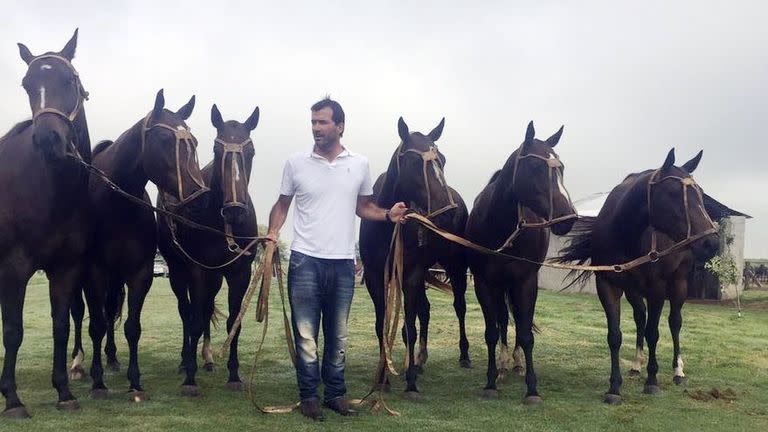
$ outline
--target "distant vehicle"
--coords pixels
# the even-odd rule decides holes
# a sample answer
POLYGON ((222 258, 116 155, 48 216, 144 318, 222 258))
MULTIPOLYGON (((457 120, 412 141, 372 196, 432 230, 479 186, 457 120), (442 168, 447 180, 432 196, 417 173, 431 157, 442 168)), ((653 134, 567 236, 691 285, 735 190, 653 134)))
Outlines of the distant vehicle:
POLYGON ((153 276, 158 277, 168 277, 168 268, 166 264, 163 260, 157 260, 157 258, 154 262, 153 269, 153 276))

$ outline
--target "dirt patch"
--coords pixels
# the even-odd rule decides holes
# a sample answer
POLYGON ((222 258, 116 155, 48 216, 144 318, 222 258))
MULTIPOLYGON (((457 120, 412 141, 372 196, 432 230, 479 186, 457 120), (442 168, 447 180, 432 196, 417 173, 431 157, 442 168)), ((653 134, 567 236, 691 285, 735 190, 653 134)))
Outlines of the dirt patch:
POLYGON ((723 400, 731 403, 738 400, 737 394, 733 389, 729 388, 722 390, 713 387, 710 391, 698 390, 686 390, 685 393, 691 398, 695 400, 707 402, 717 400, 723 400))

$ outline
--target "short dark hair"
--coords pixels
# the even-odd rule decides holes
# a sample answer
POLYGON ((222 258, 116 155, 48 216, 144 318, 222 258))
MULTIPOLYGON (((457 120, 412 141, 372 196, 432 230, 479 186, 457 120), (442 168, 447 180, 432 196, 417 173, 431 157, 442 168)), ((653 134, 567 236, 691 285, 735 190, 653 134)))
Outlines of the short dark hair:
POLYGON ((315 112, 327 107, 331 108, 332 112, 332 119, 335 124, 344 123, 345 121, 345 114, 340 104, 336 101, 331 99, 330 96, 326 96, 325 98, 319 101, 312 105, 311 110, 315 112))

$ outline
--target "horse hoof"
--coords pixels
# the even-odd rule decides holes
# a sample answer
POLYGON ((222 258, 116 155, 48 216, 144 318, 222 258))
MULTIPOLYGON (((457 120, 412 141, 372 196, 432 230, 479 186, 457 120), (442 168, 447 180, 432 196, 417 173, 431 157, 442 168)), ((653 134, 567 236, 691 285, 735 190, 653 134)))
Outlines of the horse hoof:
POLYGON ((629 377, 632 378, 636 378, 640 376, 641 374, 642 373, 638 370, 631 369, 628 374, 629 377))
POLYGON ((82 379, 85 375, 85 371, 83 367, 81 366, 77 366, 70 369, 69 378, 70 381, 78 381, 82 379))
POLYGON ((79 410, 80 407, 78 401, 74 399, 66 401, 61 401, 57 402, 56 408, 61 411, 70 411, 68 412, 79 410))
POLYGON ((150 400, 150 398, 148 394, 144 391, 138 390, 131 390, 127 393, 127 397, 130 402, 138 403, 140 402, 144 402, 150 400))
POLYGON ((621 396, 616 394, 606 393, 604 399, 604 403, 611 405, 618 405, 622 403, 622 398, 621 396))
POLYGON ((18 420, 28 419, 32 417, 24 406, 20 406, 13 408, 7 409, 2 413, 3 417, 7 419, 18 420))
POLYGON ((674 384, 679 385, 683 385, 687 383, 688 379, 687 377, 683 376, 674 376, 673 379, 674 384))
POLYGON ((385 393, 389 393, 391 390, 391 385, 389 382, 383 383, 385 384, 378 383, 373 386, 373 390, 378 391, 384 392, 385 393))
POLYGON ((109 396, 109 391, 105 388, 98 388, 96 389, 92 389, 90 392, 90 397, 95 400, 107 400, 109 396))
POLYGON ((644 387, 643 393, 646 394, 653 395, 657 395, 661 393, 661 388, 657 385, 646 384, 644 387))
POLYGON ((521 366, 514 366, 513 368, 513 372, 516 376, 523 377, 525 376, 525 368, 521 366))
POLYGON ((226 383, 226 388, 231 391, 237 392, 241 392, 244 388, 244 385, 242 381, 232 381, 226 383))
POLYGON ((482 399, 487 400, 494 400, 499 398, 499 393, 497 389, 484 389, 482 393, 482 399))
POLYGON ((459 366, 462 368, 466 369, 470 369, 472 368, 472 364, 470 359, 460 359, 459 362, 459 366))
POLYGON ((119 362, 115 361, 116 362, 108 362, 107 365, 107 369, 113 372, 119 372, 121 368, 121 366, 119 362))
POLYGON ((540 396, 536 395, 531 395, 533 396, 529 396, 525 397, 524 402, 523 400, 524 405, 539 405, 543 403, 543 399, 540 396))
POLYGON ((182 385, 181 388, 181 392, 182 396, 191 397, 197 397, 201 395, 200 391, 199 386, 195 385, 182 385))
POLYGON ((215 364, 213 363, 205 363, 203 367, 204 370, 211 373, 215 372, 215 364))
POLYGON ((418 402, 422 401, 423 398, 419 391, 406 391, 404 394, 404 398, 412 402, 418 402))

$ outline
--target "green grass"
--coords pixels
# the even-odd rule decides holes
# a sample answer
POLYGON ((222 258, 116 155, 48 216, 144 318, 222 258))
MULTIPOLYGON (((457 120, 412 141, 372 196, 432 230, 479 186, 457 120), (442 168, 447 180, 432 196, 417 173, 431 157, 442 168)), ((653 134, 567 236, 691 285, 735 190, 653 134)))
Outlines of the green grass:
MULTIPOLYGON (((314 425, 297 414, 267 415, 257 414, 243 394, 230 393, 224 386, 227 377, 224 362, 218 358, 216 373, 199 372, 199 383, 205 395, 191 400, 179 395, 180 376, 175 372, 179 362, 180 322, 167 279, 157 279, 145 306, 140 354, 143 383, 152 400, 137 405, 124 400, 127 383, 123 372, 107 374, 107 383, 112 393, 109 401, 95 401, 88 398, 89 381, 74 382, 73 391, 80 399, 82 410, 71 414, 55 410, 56 392, 50 385, 51 333, 47 287, 43 278, 37 277, 30 283, 25 309, 25 339, 20 352, 17 372, 20 394, 34 418, 19 424, 0 419, 0 431, 117 430, 131 431, 292 430, 510 430, 768 430, 768 292, 746 292, 744 317, 738 318, 733 307, 716 305, 687 305, 684 310, 684 324, 681 337, 689 391, 733 390, 736 400, 699 401, 671 382, 671 340, 664 319, 659 350, 661 396, 642 395, 642 380, 625 378, 622 406, 605 406, 601 398, 608 385, 609 362, 604 317, 596 296, 540 292, 536 321, 542 331, 536 338, 536 364, 540 391, 546 402, 538 407, 523 406, 524 384, 521 378, 510 377, 500 385, 500 399, 492 401, 479 400, 485 380, 486 354, 481 313, 471 290, 468 294, 468 330, 474 368, 466 371, 457 367, 457 331, 450 297, 431 290, 430 358, 418 384, 425 400, 417 404, 402 399, 403 381, 395 376, 392 393, 386 397, 389 405, 403 414, 399 417, 366 413, 355 419, 342 418, 328 411, 326 423, 314 425)), ((256 379, 259 401, 263 404, 288 404, 297 398, 295 378, 283 341, 276 289, 272 299, 272 322, 256 379)), ((347 378, 350 397, 362 397, 368 390, 376 360, 377 346, 372 324, 373 310, 365 288, 357 289, 350 325, 347 378)), ((253 317, 249 312, 241 342, 242 377, 247 378, 253 356, 257 333, 253 317)), ((622 322, 625 343, 622 349, 622 369, 626 374, 634 349, 634 329, 628 304, 624 303, 622 322)), ((120 332, 117 351, 125 368, 127 361, 125 340, 120 332)), ((218 329, 213 336, 217 349, 224 340, 224 329, 218 329)), ((398 343, 395 354, 399 366, 402 361, 403 347, 398 343)))

